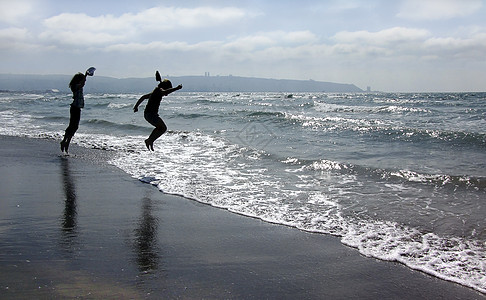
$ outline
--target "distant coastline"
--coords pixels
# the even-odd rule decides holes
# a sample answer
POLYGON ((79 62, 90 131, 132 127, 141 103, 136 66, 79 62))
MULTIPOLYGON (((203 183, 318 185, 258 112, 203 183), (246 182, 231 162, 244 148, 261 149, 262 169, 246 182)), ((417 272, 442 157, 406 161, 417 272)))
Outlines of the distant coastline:
MULTIPOLYGON (((268 79, 262 78, 231 76, 166 76, 175 84, 183 84, 185 92, 191 92, 304 92, 362 92, 364 91, 353 84, 338 83, 306 80, 268 79)), ((21 92, 36 91, 70 92, 68 88, 68 83, 73 75, 34 75, 0 74, 0 91, 17 91, 21 92)), ((96 76, 89 79, 89 84, 86 85, 85 92, 90 93, 134 93, 147 92, 154 88, 156 84, 154 78, 125 78, 121 79, 110 77, 96 76)))

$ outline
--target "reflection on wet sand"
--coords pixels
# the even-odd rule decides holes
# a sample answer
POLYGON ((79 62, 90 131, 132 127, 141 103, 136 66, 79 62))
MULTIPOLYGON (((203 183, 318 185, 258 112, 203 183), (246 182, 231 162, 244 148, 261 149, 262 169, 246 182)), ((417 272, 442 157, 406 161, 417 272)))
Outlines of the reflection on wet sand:
POLYGON ((138 227, 134 231, 135 236, 134 245, 137 258, 136 259, 139 270, 142 274, 155 272, 158 268, 159 254, 158 244, 157 240, 158 218, 154 216, 152 211, 153 209, 152 200, 146 197, 142 199, 142 213, 138 221, 138 227))
POLYGON ((74 243, 77 236, 77 219, 76 198, 76 194, 75 185, 72 177, 70 172, 69 163, 69 159, 63 157, 61 160, 62 176, 62 180, 65 197, 65 203, 64 210, 61 221, 62 239, 62 243, 65 249, 70 250, 74 243))

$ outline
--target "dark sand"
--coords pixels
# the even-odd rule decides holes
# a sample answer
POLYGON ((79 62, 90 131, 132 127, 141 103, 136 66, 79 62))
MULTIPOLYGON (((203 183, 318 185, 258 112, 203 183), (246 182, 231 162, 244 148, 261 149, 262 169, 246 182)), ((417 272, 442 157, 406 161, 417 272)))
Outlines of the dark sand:
POLYGON ((55 298, 122 299, 175 299, 414 299, 486 299, 485 295, 468 288, 411 270, 399 264, 381 261, 360 255, 357 250, 342 245, 337 237, 303 232, 292 228, 271 224, 218 209, 176 196, 165 195, 152 186, 138 181, 104 162, 113 153, 106 151, 85 149, 71 145, 73 155, 67 158, 60 155, 59 144, 55 141, 26 139, 14 137, 0 137, 0 299, 50 299, 55 298))

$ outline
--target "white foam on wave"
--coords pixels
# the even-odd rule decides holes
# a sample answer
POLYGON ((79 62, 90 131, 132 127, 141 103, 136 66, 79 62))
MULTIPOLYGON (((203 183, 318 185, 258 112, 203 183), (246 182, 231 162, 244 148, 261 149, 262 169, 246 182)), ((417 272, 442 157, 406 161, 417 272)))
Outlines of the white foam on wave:
POLYGON ((130 107, 132 106, 132 104, 122 103, 116 103, 110 102, 107 107, 111 109, 120 109, 130 107))
MULTIPOLYGON (((105 149, 118 151, 112 163, 139 180, 155 185, 163 192, 180 195, 237 213, 259 218, 266 221, 295 227, 303 230, 339 236, 344 244, 357 248, 364 255, 390 261, 396 261, 446 280, 453 281, 486 293, 486 246, 483 242, 436 235, 432 233, 425 233, 397 223, 370 219, 364 219, 343 214, 345 208, 341 202, 348 193, 343 187, 349 188, 358 179, 348 174, 342 175, 331 173, 341 171, 346 165, 330 161, 322 161, 306 166, 291 158, 285 160, 280 171, 273 169, 275 161, 268 162, 264 153, 235 145, 216 137, 198 132, 185 133, 177 132, 164 135, 155 144, 156 152, 147 151, 143 142, 146 136, 117 136, 78 133, 74 141, 84 147, 105 149), (317 170, 322 172, 319 177, 309 174, 309 170, 317 170), (322 184, 319 190, 315 188, 317 182, 322 184)), ((32 127, 33 118, 28 115, 19 116, 13 111, 2 111, 0 115, 0 134, 34 137, 46 137, 60 138, 62 130, 49 132, 32 127)), ((414 176, 403 172, 402 176, 414 176)))
POLYGON ((363 111, 364 109, 360 107, 355 107, 347 105, 345 105, 330 103, 314 101, 314 106, 316 110, 323 113, 342 112, 354 112, 363 111))
MULTIPOLYGON (((275 173, 266 166, 265 156, 201 133, 167 135, 159 141, 161 149, 153 153, 146 151, 125 153, 112 162, 138 179, 154 184, 163 192, 180 195, 241 214, 259 218, 265 221, 292 226, 303 230, 340 236, 343 243, 356 248, 364 255, 390 261, 396 261, 418 270, 474 288, 479 291, 486 292, 486 245, 482 242, 446 237, 440 237, 434 234, 421 232, 416 229, 401 225, 395 222, 355 218, 343 215, 343 207, 339 199, 346 196, 340 186, 344 184, 351 184, 356 181, 355 177, 346 175, 338 178, 328 177, 323 179, 337 182, 328 185, 327 190, 315 190, 313 182, 316 178, 303 174, 307 168, 297 164, 295 160, 288 159, 281 163, 286 165, 286 176, 294 176, 290 185, 286 184, 286 178, 275 173)), ((333 162, 324 161, 316 163, 309 168, 330 172, 343 169, 344 165, 333 162)))
POLYGON ((390 127, 391 125, 379 120, 369 119, 360 119, 348 118, 336 116, 328 116, 324 117, 318 116, 313 116, 305 114, 298 114, 285 112, 287 113, 284 114, 286 119, 296 122, 300 123, 304 127, 308 127, 313 129, 317 129, 321 131, 340 131, 344 129, 361 132, 366 131, 371 131, 379 129, 384 129, 390 127))
POLYGON ((384 260, 401 262, 411 268, 416 269, 443 279, 459 283, 473 288, 486 294, 486 247, 484 243, 456 238, 444 238, 431 233, 424 234, 412 228, 404 227, 392 222, 373 222, 350 227, 350 232, 343 236, 342 242, 347 245, 358 248, 361 253, 367 256, 374 257, 384 260))
POLYGON ((314 106, 317 111, 324 113, 390 113, 394 114, 403 113, 428 113, 432 112, 429 109, 417 107, 412 107, 396 105, 377 106, 349 105, 337 104, 318 101, 314 101, 314 106))
POLYGON ((4 135, 13 136, 27 136, 31 134, 35 134, 35 129, 37 126, 31 120, 35 119, 32 115, 26 114, 20 114, 14 110, 0 111, 0 134, 4 135), (19 123, 25 125, 24 127, 19 127, 19 123))

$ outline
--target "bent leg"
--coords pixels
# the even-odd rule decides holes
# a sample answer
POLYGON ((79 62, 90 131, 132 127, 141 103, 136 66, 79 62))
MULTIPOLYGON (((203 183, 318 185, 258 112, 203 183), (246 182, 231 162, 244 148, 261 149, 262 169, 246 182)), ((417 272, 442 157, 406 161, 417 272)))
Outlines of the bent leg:
POLYGON ((158 122, 155 124, 157 125, 148 138, 148 139, 145 140, 145 143, 148 149, 154 151, 153 144, 155 140, 156 140, 167 131, 167 127, 163 121, 163 120, 159 118, 158 122))
POLYGON ((164 122, 160 119, 158 122, 156 127, 152 132, 149 138, 152 142, 159 138, 162 135, 167 131, 167 128, 164 122))

